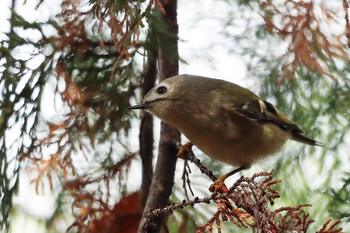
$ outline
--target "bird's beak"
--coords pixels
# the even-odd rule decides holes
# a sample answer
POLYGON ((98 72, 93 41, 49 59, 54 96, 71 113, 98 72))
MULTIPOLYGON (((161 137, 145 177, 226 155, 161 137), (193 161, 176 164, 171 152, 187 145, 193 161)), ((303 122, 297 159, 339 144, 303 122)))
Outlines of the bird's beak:
POLYGON ((148 102, 147 102, 137 105, 131 106, 127 109, 143 109, 147 108, 148 104, 148 102))

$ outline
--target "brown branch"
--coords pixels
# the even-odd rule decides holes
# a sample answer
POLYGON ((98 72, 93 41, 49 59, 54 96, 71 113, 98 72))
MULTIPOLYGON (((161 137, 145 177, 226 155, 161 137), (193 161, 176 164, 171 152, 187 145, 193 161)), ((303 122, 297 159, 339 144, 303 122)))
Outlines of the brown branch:
POLYGON ((342 232, 342 228, 338 226, 341 221, 339 220, 335 221, 331 224, 329 223, 331 223, 333 219, 331 218, 329 218, 323 225, 321 229, 320 230, 320 231, 315 232, 318 233, 338 233, 342 232))
MULTIPOLYGON (((164 215, 160 215, 153 219, 152 224, 145 225, 144 224, 151 209, 167 204, 174 182, 174 176, 177 157, 176 158, 177 150, 176 146, 180 141, 180 135, 179 131, 167 124, 163 122, 161 124, 161 136, 159 144, 158 158, 149 194, 139 227, 139 232, 159 232, 162 224, 163 224, 164 215)), ((161 16, 168 28, 169 34, 160 34, 158 31, 159 53, 158 60, 159 64, 161 80, 178 74, 178 53, 177 36, 178 32, 177 19, 177 0, 165 0, 160 1, 166 13, 161 16)))
MULTIPOLYGON (((243 177, 239 178, 226 192, 213 195, 209 198, 204 198, 200 199, 197 197, 193 200, 185 200, 180 204, 173 204, 160 209, 163 211, 172 211, 176 209, 181 209, 188 205, 193 206, 200 203, 209 203, 214 200, 218 206, 216 213, 204 225, 195 227, 198 233, 212 231, 214 223, 220 233, 221 230, 221 221, 230 221, 238 227, 248 227, 249 225, 262 232, 307 232, 309 225, 315 221, 309 218, 309 214, 301 208, 312 206, 308 204, 303 204, 293 207, 282 207, 272 211, 268 208, 267 203, 274 206, 274 199, 279 198, 280 194, 271 187, 274 185, 281 182, 280 180, 273 180, 272 177, 273 170, 270 172, 263 172, 254 174, 251 178, 243 177), (265 178, 260 182, 255 182, 258 177, 265 178)), ((211 171, 204 167, 196 157, 190 148, 186 147, 181 157, 186 161, 189 160, 194 161, 196 165, 200 168, 203 173, 210 177, 211 171)), ((330 224, 332 219, 329 219, 318 233, 339 233, 342 229, 337 226, 341 221, 336 221, 330 224)), ((152 214, 158 214, 161 210, 156 210, 148 217, 152 218, 152 214)))
POLYGON ((348 47, 350 47, 350 29, 349 16, 348 12, 349 8, 349 6, 346 0, 343 0, 343 6, 345 14, 346 27, 345 28, 346 34, 347 40, 348 38, 347 43, 348 47))
POLYGON ((198 232, 202 232, 213 224, 219 222, 221 217, 223 221, 229 220, 235 224, 242 227, 247 227, 248 221, 253 219, 251 215, 258 219, 263 219, 260 215, 262 214, 267 215, 262 211, 261 205, 265 205, 266 201, 261 201, 267 199, 272 199, 271 195, 275 197, 278 196, 274 193, 267 192, 267 189, 272 185, 278 183, 278 181, 271 181, 271 176, 273 171, 270 172, 263 172, 255 174, 252 178, 242 177, 236 181, 234 185, 227 192, 214 195, 210 197, 200 198, 197 197, 192 200, 184 200, 178 204, 174 203, 163 207, 151 210, 145 223, 146 226, 151 226, 157 216, 166 214, 178 209, 181 209, 187 206, 191 206, 192 207, 197 204, 204 203, 208 204, 212 201, 218 202, 218 211, 208 222, 208 223, 198 228, 198 232), (238 208, 243 208, 244 212, 236 208, 227 208, 227 200, 234 201, 238 208), (260 195, 258 200, 254 201, 251 194, 255 192, 260 195), (261 177, 266 177, 261 183, 257 183, 255 180, 261 177), (249 186, 249 184, 254 184, 254 186, 249 186), (248 215, 245 211, 249 212, 248 215))
MULTIPOLYGON (((139 138, 140 148, 140 155, 142 162, 142 182, 141 187, 140 206, 142 211, 146 203, 152 181, 153 171, 152 161, 153 157, 153 146, 154 142, 153 129, 153 118, 151 114, 146 111, 143 116, 141 121, 139 138)), ((142 87, 142 96, 144 97, 149 90, 154 86, 157 75, 157 57, 158 55, 155 48, 157 47, 157 39, 154 31, 152 30, 148 36, 148 40, 151 45, 151 48, 148 52, 148 56, 147 69, 143 79, 142 87)))
POLYGON ((190 182, 191 184, 189 177, 189 173, 190 175, 191 171, 190 167, 188 163, 188 160, 184 159, 184 167, 182 177, 183 183, 183 187, 187 200, 189 200, 188 192, 187 191, 187 187, 188 187, 190 191, 192 196, 194 196, 194 192, 193 191, 190 182))
MULTIPOLYGON (((188 160, 192 162, 198 167, 201 172, 202 173, 209 177, 213 182, 217 180, 217 177, 213 175, 213 172, 211 171, 203 165, 199 159, 195 157, 195 156, 192 150, 187 148, 184 152, 183 154, 184 158, 182 159, 187 160, 188 160)), ((181 146, 179 143, 178 148, 181 148, 181 146)))
MULTIPOLYGON (((274 170, 270 172, 255 173, 252 177, 242 177, 236 181, 230 189, 226 192, 202 198, 195 197, 193 200, 184 200, 180 203, 175 203, 158 208, 150 210, 149 214, 145 222, 145 227, 152 227, 154 220, 158 217, 189 206, 193 207, 198 204, 208 204, 213 201, 218 204, 217 210, 205 225, 195 227, 198 233, 212 231, 214 223, 220 233, 221 230, 221 221, 229 221, 238 227, 242 228, 252 227, 259 232, 302 232, 306 233, 310 225, 314 220, 310 219, 308 213, 303 210, 303 208, 312 206, 308 204, 303 204, 293 207, 282 207, 273 211, 268 207, 268 203, 274 205, 274 199, 279 197, 279 193, 271 187, 281 181, 273 180, 271 176, 274 170), (226 201, 227 200, 236 205, 237 208, 227 208, 226 201), (258 183, 257 179, 261 180, 258 183)), ((339 221, 331 222, 332 219, 328 219, 322 227, 317 233, 338 233, 343 229, 337 225, 341 222, 339 221)))

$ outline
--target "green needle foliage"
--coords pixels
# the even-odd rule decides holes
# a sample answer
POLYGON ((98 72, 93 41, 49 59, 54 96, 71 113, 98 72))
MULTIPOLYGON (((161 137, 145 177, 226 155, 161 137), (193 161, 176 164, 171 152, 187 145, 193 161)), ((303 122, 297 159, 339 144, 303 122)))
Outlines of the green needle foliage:
MULTIPOLYGON (((337 34, 330 30, 342 20, 345 25, 348 16, 343 13, 347 11, 347 5, 338 4, 336 9, 324 3, 289 1, 266 1, 261 3, 257 1, 242 1, 232 9, 231 18, 226 22, 227 28, 234 27, 236 20, 244 18, 247 26, 243 33, 237 34, 225 31, 226 37, 233 38, 231 47, 233 53, 241 55, 246 62, 249 75, 259 83, 260 96, 271 101, 281 110, 293 119, 307 134, 323 143, 323 148, 313 148, 305 147, 301 151, 293 150, 281 152, 280 158, 277 163, 275 175, 291 187, 281 186, 281 201, 289 205, 295 205, 299 203, 309 203, 314 205, 315 210, 309 212, 317 219, 325 219, 330 216, 337 218, 341 216, 344 222, 349 222, 350 211, 349 198, 345 193, 349 193, 347 182, 349 178, 348 168, 350 155, 348 147, 350 114, 349 115, 350 95, 349 60, 347 39, 344 33, 337 34), (263 23, 257 23, 250 11, 257 10, 263 19, 263 23), (338 193, 343 193, 342 198, 339 197, 338 193), (309 171, 317 171, 312 173, 312 178, 309 171)), ((349 29, 345 28, 347 34, 349 29)))
MULTIPOLYGON (((155 69, 155 76, 159 76, 160 51, 176 47, 180 39, 162 19, 169 12, 165 0, 92 0, 86 1, 62 0, 61 13, 44 22, 29 22, 12 9, 10 21, 11 29, 0 43, 0 227, 9 231, 10 222, 16 215, 13 198, 16 194, 21 175, 28 175, 39 193, 47 183, 56 193, 57 205, 53 215, 44 222, 49 231, 58 232, 54 223, 62 218, 66 221, 68 231, 97 232, 102 229, 117 232, 114 227, 124 222, 131 226, 137 226, 140 219, 125 219, 119 209, 130 193, 130 187, 141 182, 129 179, 130 168, 139 153, 130 148, 129 133, 140 116, 127 108, 139 100, 146 90, 148 75, 155 69)), ((283 112, 290 117, 311 137, 323 142, 324 148, 288 147, 274 164, 264 165, 268 171, 275 167, 275 173, 262 173, 254 178, 241 178, 227 198, 237 205, 237 211, 228 210, 228 205, 207 204, 221 198, 216 197, 198 198, 181 202, 182 182, 176 182, 171 199, 176 203, 155 210, 151 215, 176 210, 167 220, 169 231, 190 232, 212 230, 215 223, 219 231, 239 231, 252 232, 251 224, 260 233, 272 229, 266 222, 275 224, 276 229, 298 229, 323 232, 340 232, 338 228, 324 224, 329 216, 341 220, 346 229, 350 229, 350 174, 345 166, 349 163, 350 94, 349 57, 349 17, 345 12, 349 10, 345 0, 339 4, 342 17, 330 6, 308 1, 241 1, 225 1, 230 11, 222 24, 222 32, 228 44, 223 45, 232 53, 241 56, 247 68, 248 78, 257 82, 262 97, 274 103, 283 112), (254 226, 252 217, 260 210, 263 217, 254 226), (330 29, 335 25, 342 27, 344 32, 335 35, 330 29), (241 204, 237 201, 236 193, 243 196, 241 204), (306 221, 299 225, 294 222, 302 219, 306 221), (247 189, 257 196, 247 195, 247 189), (254 201, 258 203, 253 207, 249 205, 254 201), (314 225, 310 219, 317 219, 314 225), (199 203, 205 207, 198 208, 199 203)), ((217 175, 221 175, 222 165, 204 158, 204 162, 217 175)), ((193 195, 205 195, 210 183, 204 187, 199 181, 193 195)), ((141 217, 143 206, 132 212, 130 204, 123 208, 141 217)), ((177 54, 168 54, 169 61, 177 61, 177 54)), ((37 7, 42 7, 45 0, 40 0, 37 7)), ((148 140, 153 147, 153 137, 148 140)), ((195 179, 187 175, 185 179, 195 179)), ((131 203, 139 203, 137 199, 131 203)))

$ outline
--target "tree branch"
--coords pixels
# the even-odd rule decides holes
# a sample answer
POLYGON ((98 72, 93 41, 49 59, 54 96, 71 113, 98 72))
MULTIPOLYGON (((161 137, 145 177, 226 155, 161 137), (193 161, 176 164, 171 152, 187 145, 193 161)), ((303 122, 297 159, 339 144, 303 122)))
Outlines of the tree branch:
MULTIPOLYGON (((145 225, 145 221, 151 210, 160 206, 166 205, 170 196, 174 182, 174 175, 177 157, 176 156, 178 151, 176 146, 180 141, 180 132, 166 123, 162 122, 161 127, 161 136, 159 144, 158 159, 149 194, 143 214, 139 227, 139 232, 159 232, 164 219, 164 215, 160 215, 156 218, 154 218, 152 224, 145 225)), ((166 13, 162 15, 162 19, 168 30, 168 33, 158 33, 159 53, 159 63, 161 80, 178 74, 178 50, 177 39, 178 29, 176 8, 177 10, 177 0, 163 0, 161 3, 166 13)))
MULTIPOLYGON (((146 203, 152 181, 153 171, 152 161, 153 157, 153 146, 154 142, 153 129, 153 118, 151 114, 147 112, 145 112, 141 121, 139 138, 140 148, 140 155, 142 162, 142 181, 141 188, 140 205, 140 209, 143 210, 146 203)), ((148 55, 147 70, 144 76, 142 87, 142 96, 144 97, 149 90, 154 86, 157 75, 157 58, 158 54, 155 48, 157 47, 157 39, 153 29, 149 34, 148 40, 151 45, 148 55)))

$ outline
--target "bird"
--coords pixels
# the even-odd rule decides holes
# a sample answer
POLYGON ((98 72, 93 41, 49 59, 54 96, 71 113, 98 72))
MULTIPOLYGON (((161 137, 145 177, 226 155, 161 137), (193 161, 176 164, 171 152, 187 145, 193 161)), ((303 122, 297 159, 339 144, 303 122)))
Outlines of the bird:
POLYGON ((225 179, 241 170, 250 168, 253 164, 279 151, 288 139, 314 146, 322 146, 320 142, 306 136, 299 126, 287 117, 268 101, 264 100, 249 90, 236 84, 223 80, 193 75, 183 74, 165 79, 151 89, 145 96, 141 104, 129 107, 132 109, 144 109, 176 128, 190 140, 189 146, 194 145, 211 158, 238 168, 219 177, 209 189, 217 191, 219 186, 224 184, 225 179))

